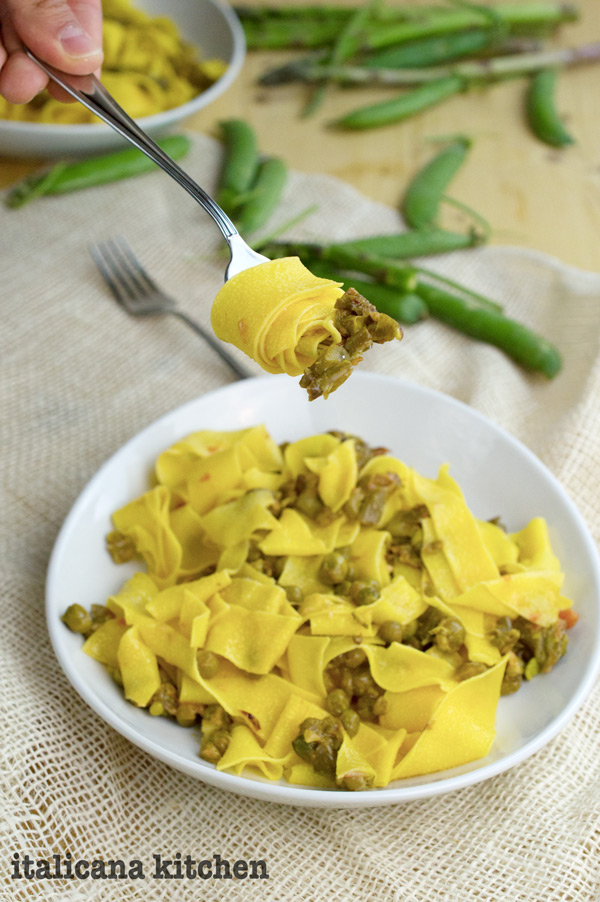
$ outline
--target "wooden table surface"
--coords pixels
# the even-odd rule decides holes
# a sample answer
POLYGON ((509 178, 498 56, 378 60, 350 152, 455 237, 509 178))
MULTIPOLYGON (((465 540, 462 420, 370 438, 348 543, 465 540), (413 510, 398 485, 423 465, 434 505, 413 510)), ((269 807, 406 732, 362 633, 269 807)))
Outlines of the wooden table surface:
MULTIPOLYGON (((262 152, 282 156, 292 168, 308 172, 326 172, 349 182, 367 196, 390 205, 397 204, 412 173, 434 153, 426 138, 462 132, 475 141, 468 162, 453 182, 451 195, 479 211, 492 225, 491 243, 526 247, 545 252, 582 269, 600 271, 600 64, 564 70, 559 79, 558 106, 577 143, 558 151, 532 137, 524 121, 523 101, 526 82, 520 79, 459 95, 409 121, 366 132, 338 132, 327 127, 328 121, 353 108, 382 99, 395 89, 367 88, 348 90, 331 87, 320 111, 308 120, 298 117, 308 90, 298 83, 269 89, 256 85, 256 77, 267 68, 291 57, 289 52, 249 52, 242 74, 223 96, 185 124, 193 130, 214 134, 219 120, 232 116, 248 118, 257 131, 262 152)), ((580 20, 563 26, 554 43, 568 46, 600 39, 600 0, 578 0, 580 20)), ((32 168, 31 162, 0 159, 0 185, 7 185, 32 168)), ((444 225, 457 225, 457 214, 448 210, 444 225)), ((283 7, 293 0, 278 0, 283 7)))

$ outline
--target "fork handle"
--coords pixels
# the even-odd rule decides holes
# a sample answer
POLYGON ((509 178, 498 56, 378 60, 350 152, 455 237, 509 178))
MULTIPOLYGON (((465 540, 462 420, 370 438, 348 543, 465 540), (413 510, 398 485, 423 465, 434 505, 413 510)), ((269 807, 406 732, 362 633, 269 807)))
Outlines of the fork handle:
POLYGON ((204 190, 186 174, 136 123, 122 108, 94 75, 76 76, 63 73, 43 61, 25 47, 23 51, 54 81, 88 109, 109 125, 151 159, 178 182, 205 210, 213 219, 229 244, 231 238, 239 234, 232 221, 204 190))
POLYGON ((252 375, 241 365, 236 360, 227 350, 223 345, 223 342, 217 340, 214 336, 186 314, 178 310, 173 309, 163 311, 172 314, 181 320, 193 330, 198 335, 203 338, 228 365, 236 374, 241 379, 249 378, 252 375))

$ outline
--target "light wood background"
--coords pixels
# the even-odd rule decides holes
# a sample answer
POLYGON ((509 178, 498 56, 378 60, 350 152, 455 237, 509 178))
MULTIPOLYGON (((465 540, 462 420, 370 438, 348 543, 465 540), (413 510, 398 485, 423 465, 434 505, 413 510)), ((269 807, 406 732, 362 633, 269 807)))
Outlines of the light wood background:
MULTIPOLYGON (((491 243, 532 248, 554 255, 565 262, 587 270, 600 271, 600 63, 563 71, 559 79, 558 106, 577 144, 558 151, 531 137, 524 120, 523 101, 526 82, 521 79, 455 97, 407 122, 365 132, 340 132, 327 128, 328 121, 355 107, 383 99, 393 88, 343 90, 332 86, 320 111, 308 120, 298 116, 308 93, 302 84, 268 88, 257 86, 255 78, 267 68, 290 58, 289 52, 271 52, 249 52, 242 74, 221 98, 185 124, 193 130, 216 135, 218 121, 231 116, 248 118, 257 131, 262 152, 283 156, 291 167, 308 172, 325 172, 346 180, 367 196, 390 205, 397 204, 411 175, 435 151, 425 138, 462 132, 475 140, 468 162, 453 182, 451 194, 487 217, 493 229, 491 243)), ((600 40, 600 0, 579 0, 580 21, 565 25, 554 42, 566 46, 600 40)), ((3 158, 0 162, 0 186, 7 185, 33 168, 31 162, 3 158)), ((457 225, 457 214, 448 211, 444 225, 457 225)), ((281 6, 294 0, 279 0, 281 6)))

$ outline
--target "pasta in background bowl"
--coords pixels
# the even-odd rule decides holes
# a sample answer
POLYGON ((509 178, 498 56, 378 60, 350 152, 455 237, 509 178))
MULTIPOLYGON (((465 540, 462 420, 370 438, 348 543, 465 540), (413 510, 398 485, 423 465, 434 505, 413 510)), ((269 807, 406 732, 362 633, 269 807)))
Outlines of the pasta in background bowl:
MULTIPOLYGON (((113 0, 105 5, 104 44, 107 64, 101 80, 129 114, 150 134, 162 134, 207 105, 226 90, 239 73, 245 57, 245 40, 242 27, 233 9, 221 0, 180 0, 175 4, 167 4, 162 0, 134 0, 128 15, 129 0, 113 0), (177 33, 187 45, 174 67, 166 56, 172 51, 177 33), (139 71, 139 77, 132 81, 119 71, 119 59, 123 65, 139 71), (131 29, 122 27, 121 18, 131 18, 131 29), (151 20, 156 18, 169 21, 152 25, 151 20), (193 60, 192 48, 197 51, 197 61, 193 60)), ((43 109, 44 121, 29 121, 34 114, 27 107, 7 112, 0 97, 0 154, 27 157, 93 153, 123 146, 123 139, 109 126, 102 123, 79 104, 62 104, 51 100, 43 109), (9 118, 16 114, 27 116, 21 120, 9 118)))
POLYGON ((358 372, 327 401, 310 404, 284 376, 247 380, 188 403, 145 429, 108 461, 85 489, 63 525, 51 559, 47 585, 47 616, 51 636, 59 661, 78 692, 114 728, 153 756, 213 785, 253 797, 298 805, 356 807, 389 804, 438 794, 483 780, 512 767, 539 749, 563 727, 589 692, 600 665, 599 619, 600 571, 596 550, 579 514, 558 482, 526 448, 476 412, 449 397, 394 379, 358 372), (564 593, 572 598, 580 620, 569 632, 569 652, 550 673, 523 686, 515 695, 500 699, 494 743, 487 757, 450 770, 397 781, 382 789, 351 793, 290 785, 219 771, 198 756, 198 742, 192 731, 132 706, 98 663, 82 653, 80 637, 70 633, 59 619, 69 605, 77 602, 87 608, 117 592, 126 577, 139 569, 139 563, 114 566, 105 549, 105 536, 111 529, 111 513, 148 489, 148 476, 159 453, 191 432, 204 429, 231 430, 263 423, 277 442, 290 441, 334 429, 361 436, 372 445, 383 446, 426 476, 435 477, 441 464, 448 463, 473 513, 482 520, 500 515, 510 532, 537 516, 546 518, 553 546, 566 574, 564 593))

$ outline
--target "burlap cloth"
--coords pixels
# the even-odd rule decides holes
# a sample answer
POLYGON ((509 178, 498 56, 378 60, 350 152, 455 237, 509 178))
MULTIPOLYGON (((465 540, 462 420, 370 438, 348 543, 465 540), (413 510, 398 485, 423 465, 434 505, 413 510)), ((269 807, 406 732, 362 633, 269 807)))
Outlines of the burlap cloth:
MULTIPOLYGON (((121 232, 149 268, 193 316, 208 324, 210 303, 222 280, 225 261, 214 262, 220 236, 208 218, 165 174, 155 173, 129 182, 35 203, 20 211, 0 210, 1 276, 0 503, 2 806, 1 866, 5 899, 166 900, 428 900, 460 902, 591 902, 600 898, 600 694, 598 688, 563 733, 525 763, 485 783, 433 799, 386 808, 355 811, 300 809, 253 801, 208 787, 150 758, 108 727, 80 700, 60 670, 47 637, 44 615, 44 578, 49 555, 62 520, 92 473, 130 436, 173 407, 233 380, 225 364, 176 319, 131 320, 112 300, 92 264, 85 245, 121 232), (8 877, 13 852, 41 858, 69 850, 75 858, 136 858, 151 862, 153 853, 267 860, 270 880, 11 881, 8 877)), ((431 265, 501 300, 510 314, 533 325, 562 348, 565 370, 552 382, 525 373, 496 350, 468 339, 431 320, 408 330, 401 349, 382 347, 364 361, 365 368, 398 375, 444 391, 474 406, 525 442, 565 485, 598 541, 600 537, 600 274, 582 273, 544 256, 515 249, 488 248, 432 260, 431 265)), ((293 173, 277 223, 315 202, 320 209, 293 233, 297 238, 332 239, 391 231, 399 226, 398 214, 331 178, 293 173)), ((221 150, 210 138, 198 138, 185 166, 208 191, 215 187, 221 150)))

